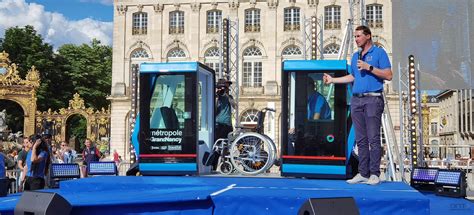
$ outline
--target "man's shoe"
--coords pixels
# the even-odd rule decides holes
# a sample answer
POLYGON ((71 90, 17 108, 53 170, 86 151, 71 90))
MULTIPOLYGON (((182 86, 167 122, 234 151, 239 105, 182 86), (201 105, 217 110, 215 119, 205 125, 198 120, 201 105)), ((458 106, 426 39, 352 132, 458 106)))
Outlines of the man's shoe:
POLYGON ((372 185, 377 185, 381 182, 380 181, 379 177, 375 175, 371 175, 367 182, 367 184, 372 185))
POLYGON ((368 178, 364 177, 360 174, 358 174, 351 179, 346 181, 347 183, 352 184, 362 183, 366 183, 370 180, 368 178))

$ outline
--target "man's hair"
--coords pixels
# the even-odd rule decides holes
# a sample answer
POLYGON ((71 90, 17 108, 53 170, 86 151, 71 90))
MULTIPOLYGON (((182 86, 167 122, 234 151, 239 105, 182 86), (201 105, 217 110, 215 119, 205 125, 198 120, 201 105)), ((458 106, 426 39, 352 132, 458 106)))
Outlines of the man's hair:
POLYGON ((363 31, 363 34, 366 35, 372 35, 370 28, 366 26, 362 25, 357 27, 356 26, 355 31, 363 31))

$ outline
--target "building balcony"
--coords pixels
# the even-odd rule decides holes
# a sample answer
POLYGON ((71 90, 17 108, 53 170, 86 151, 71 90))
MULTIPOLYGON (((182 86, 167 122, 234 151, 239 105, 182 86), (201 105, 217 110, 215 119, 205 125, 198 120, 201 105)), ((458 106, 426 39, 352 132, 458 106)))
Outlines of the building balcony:
POLYGON ((219 33, 219 27, 217 26, 207 26, 206 31, 206 32, 210 34, 213 33, 219 33))
POLYGON ((147 33, 147 28, 142 28, 136 27, 132 29, 132 35, 146 35, 147 33))
POLYGON ((341 23, 339 22, 331 22, 329 23, 325 23, 324 28, 327 30, 340 30, 341 28, 341 23))
POLYGON ((240 91, 242 96, 257 95, 263 95, 264 93, 264 88, 261 86, 256 87, 250 86, 241 86, 240 91))
POLYGON ((367 21, 368 27, 373 28, 383 28, 383 21, 367 21))
POLYGON ((184 27, 169 27, 169 34, 184 34, 184 27))
POLYGON ((284 31, 299 31, 300 29, 300 25, 298 24, 285 24, 284 27, 284 31))
POLYGON ((260 25, 245 25, 244 30, 246 32, 260 32, 260 25))

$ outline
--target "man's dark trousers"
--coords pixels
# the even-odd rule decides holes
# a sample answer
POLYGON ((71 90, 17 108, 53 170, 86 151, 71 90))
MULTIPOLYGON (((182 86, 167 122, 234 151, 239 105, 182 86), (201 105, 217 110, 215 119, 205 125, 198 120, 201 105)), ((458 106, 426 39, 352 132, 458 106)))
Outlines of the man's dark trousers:
POLYGON ((380 163, 382 152, 380 136, 381 118, 384 108, 383 96, 371 96, 357 97, 353 96, 351 100, 351 111, 352 121, 355 127, 356 143, 358 147, 359 165, 358 169, 360 174, 364 177, 368 178, 372 175, 380 176, 380 163))

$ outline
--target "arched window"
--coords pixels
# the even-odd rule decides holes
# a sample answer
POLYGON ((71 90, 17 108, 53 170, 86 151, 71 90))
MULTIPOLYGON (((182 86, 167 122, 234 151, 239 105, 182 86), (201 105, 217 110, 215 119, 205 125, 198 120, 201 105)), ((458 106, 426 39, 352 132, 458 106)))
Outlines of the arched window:
POLYGON ((302 58, 302 52, 300 48, 298 46, 294 45, 289 45, 291 46, 287 46, 282 52, 282 55, 285 59, 290 58, 302 58))
POLYGON ((242 114, 240 121, 241 124, 245 126, 253 127, 257 125, 258 119, 258 115, 257 117, 258 110, 254 109, 250 109, 246 111, 242 114))
POLYGON ((216 73, 219 72, 220 58, 220 52, 218 47, 211 47, 205 52, 204 57, 205 58, 204 61, 205 65, 206 65, 214 70, 216 73))
POLYGON ((167 55, 168 61, 178 61, 182 60, 187 57, 186 56, 185 52, 180 48, 174 48, 170 50, 167 55))
POLYGON ((262 53, 258 47, 254 46, 250 47, 245 50, 243 55, 248 57, 251 56, 262 56, 262 53))
POLYGON ((133 13, 132 31, 132 35, 142 35, 147 34, 147 13, 143 12, 136 12, 138 13, 133 13))
POLYGON ((330 44, 325 47, 324 48, 324 54, 330 54, 328 55, 337 54, 339 53, 340 46, 338 44, 332 43, 330 44))
POLYGON ((257 47, 255 46, 251 46, 244 50, 243 55, 243 76, 242 78, 244 87, 261 87, 262 85, 262 54, 261 50, 257 47))
POLYGON ((149 58, 149 54, 147 53, 145 49, 141 48, 135 50, 131 53, 131 57, 132 59, 149 58))

